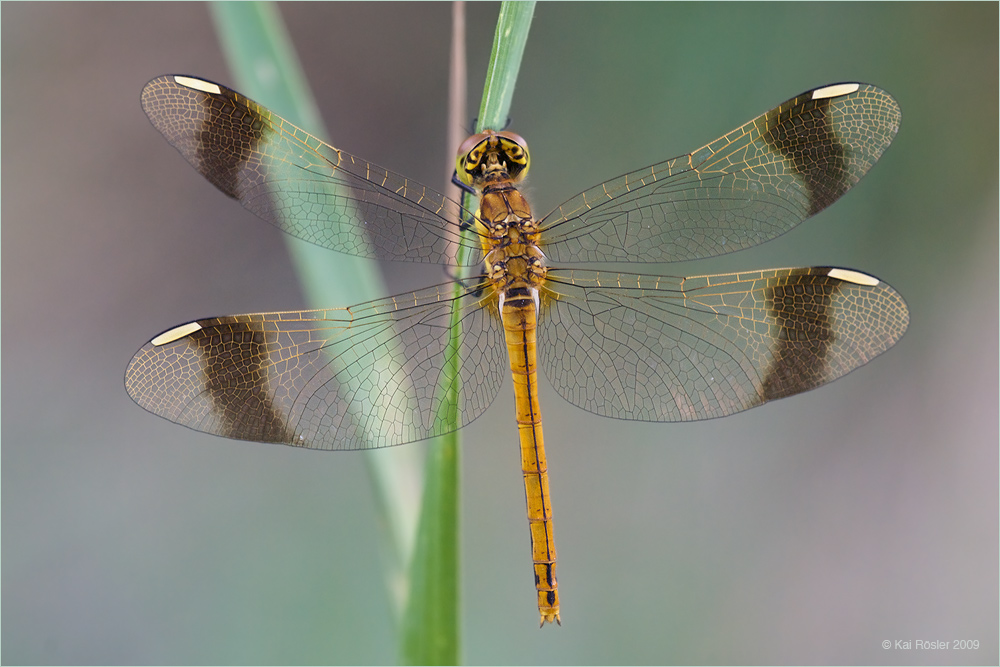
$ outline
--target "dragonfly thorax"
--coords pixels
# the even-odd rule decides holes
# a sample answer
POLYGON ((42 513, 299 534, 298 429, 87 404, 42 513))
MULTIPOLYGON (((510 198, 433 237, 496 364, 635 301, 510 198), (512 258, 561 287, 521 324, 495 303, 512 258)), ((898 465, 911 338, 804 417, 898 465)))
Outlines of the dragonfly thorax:
POLYGON ((494 249, 487 256, 485 261, 488 278, 499 292, 504 292, 518 286, 537 288, 543 283, 547 270, 544 255, 537 246, 531 245, 514 244, 494 249))
POLYGON ((478 215, 479 222, 486 228, 482 241, 487 276, 497 290, 501 294, 516 287, 538 289, 544 281, 546 273, 545 255, 539 247, 539 229, 526 200, 510 181, 483 186, 478 215))

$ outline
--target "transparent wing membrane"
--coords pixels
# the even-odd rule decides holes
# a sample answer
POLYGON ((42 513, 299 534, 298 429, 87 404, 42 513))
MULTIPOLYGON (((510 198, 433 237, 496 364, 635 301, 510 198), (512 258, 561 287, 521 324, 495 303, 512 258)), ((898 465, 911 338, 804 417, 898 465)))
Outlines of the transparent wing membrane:
MULTIPOLYGON (((330 146, 249 99, 221 85, 189 77, 169 75, 151 80, 142 91, 142 107, 153 124, 192 166, 227 195, 239 200, 249 211, 295 237, 326 248, 363 257, 433 263, 450 263, 461 240, 457 220, 471 216, 456 202, 431 189, 330 146)), ((470 265, 478 263, 480 255, 471 252, 470 265)), ((466 244, 478 250, 480 244, 474 239, 466 244)))
POLYGON ((492 401, 506 372, 504 340, 497 319, 473 288, 455 298, 453 284, 447 284, 343 309, 241 315, 202 320, 178 327, 155 338, 137 353, 126 371, 126 388, 132 399, 148 411, 196 430, 235 439, 279 443, 317 449, 360 449, 397 445, 444 434, 475 420, 492 401), (448 348, 452 308, 458 309, 463 335, 456 353, 448 348), (457 384, 459 397, 456 415, 443 410, 441 388, 457 384))
MULTIPOLYGON (((152 339, 134 358, 125 377, 129 394, 144 408, 186 426, 217 435, 326 449, 355 449, 399 444, 442 434, 452 427, 442 420, 437 387, 459 382, 458 427, 478 417, 492 401, 508 366, 494 288, 484 282, 453 296, 451 286, 436 287, 344 309, 236 316, 191 322, 152 339), (461 349, 449 353, 447 331, 452 307, 461 315, 461 349)), ((574 404, 599 415, 635 420, 678 421, 719 417, 825 384, 870 360, 899 340, 909 322, 905 303, 891 287, 861 273, 829 268, 786 269, 683 278, 549 268, 537 335, 542 367, 561 395, 574 404)), ((692 153, 614 178, 572 198, 539 221, 542 248, 550 262, 661 262, 708 257, 753 246, 778 236, 835 201, 867 173, 896 135, 901 111, 890 95, 868 84, 835 84, 803 93, 692 153)), ((451 199, 328 145, 228 88, 193 77, 165 76, 152 80, 142 92, 142 105, 153 124, 202 175, 255 214, 298 238, 335 250, 368 257, 447 264, 460 242, 475 248, 470 264, 481 261, 480 239, 461 240, 458 221, 472 215, 451 199)))
POLYGON ((900 294, 876 279, 856 272, 821 267, 771 270, 684 278, 588 271, 553 270, 548 274, 547 298, 539 328, 539 363, 558 392, 572 404, 599 415, 623 419, 663 422, 698 420, 729 415, 772 400, 818 387, 861 366, 896 343, 905 331, 910 317, 900 294))
POLYGON ((694 152, 617 177, 573 197, 540 220, 546 254, 553 262, 666 262, 704 258, 744 249, 771 240, 833 203, 868 172, 894 138, 900 123, 900 110, 894 99, 881 89, 865 84, 838 84, 803 93, 694 152))

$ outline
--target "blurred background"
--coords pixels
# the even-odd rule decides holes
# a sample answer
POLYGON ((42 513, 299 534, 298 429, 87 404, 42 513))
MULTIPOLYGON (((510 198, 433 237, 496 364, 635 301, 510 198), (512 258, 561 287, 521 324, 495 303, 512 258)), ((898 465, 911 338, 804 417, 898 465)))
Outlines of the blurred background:
MULTIPOLYGON (((487 414, 463 431, 463 612, 465 661, 474 664, 766 663, 996 664, 998 660, 998 8, 995 3, 707 4, 539 4, 513 105, 511 128, 529 140, 534 164, 528 191, 538 214, 603 179, 695 149, 805 89, 848 79, 874 83, 894 94, 904 114, 898 138, 866 179, 834 206, 777 241, 716 260, 646 269, 675 274, 800 265, 837 265, 869 272, 894 285, 911 307, 910 330, 894 349, 830 386, 725 419, 677 425, 631 423, 599 418, 568 405, 541 381, 558 538, 563 626, 538 629, 509 380, 487 414), (883 640, 977 640, 979 650, 884 650, 883 640)), ((384 540, 362 454, 313 452, 229 441, 196 433, 149 415, 129 401, 121 379, 130 357, 150 337, 178 323, 212 315, 305 308, 282 236, 210 187, 150 126, 139 106, 139 90, 154 75, 184 72, 231 84, 206 7, 199 4, 2 4, 2 662, 6 663, 392 663, 397 655, 391 604, 383 580, 384 540)), ((435 188, 444 188, 451 157, 444 154, 450 8, 445 4, 281 4, 281 9, 335 145, 435 188)), ((470 118, 478 107, 498 4, 468 6, 470 118)), ((393 266, 386 279, 399 292, 443 281, 441 269, 393 266)))

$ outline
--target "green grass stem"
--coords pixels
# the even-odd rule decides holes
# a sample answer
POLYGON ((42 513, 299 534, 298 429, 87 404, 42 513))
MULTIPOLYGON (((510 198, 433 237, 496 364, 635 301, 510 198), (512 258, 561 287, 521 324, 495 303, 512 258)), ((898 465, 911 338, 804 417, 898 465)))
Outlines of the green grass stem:
MULTIPOLYGON (((234 87, 309 132, 325 139, 328 135, 277 6, 269 2, 222 2, 209 4, 228 65, 235 79, 234 87)), ((422 483, 422 448, 412 446, 366 452, 366 462, 375 487, 380 524, 386 528, 387 555, 386 580, 397 616, 402 613, 409 587, 408 570, 415 537, 422 483)), ((308 301, 315 307, 347 306, 384 296, 386 292, 376 263, 366 259, 340 254, 286 236, 288 250, 308 301)))
MULTIPOLYGON (((459 552, 459 505, 460 451, 457 433, 437 439, 429 448, 416 539, 412 538, 417 504, 414 499, 420 484, 414 481, 419 467, 414 446, 394 449, 392 458, 373 451, 369 460, 384 521, 388 525, 392 556, 387 578, 398 610, 402 610, 399 635, 403 662, 410 664, 456 664, 460 661, 459 552)), ((239 89, 311 133, 326 136, 317 108, 275 4, 257 3, 214 3, 210 5, 227 60, 239 89)), ((317 306, 358 303, 384 294, 379 274, 371 262, 341 255, 331 262, 328 251, 289 239, 289 251, 309 301, 317 306)), ((534 9, 534 2, 503 2, 501 7, 476 131, 486 128, 501 129, 507 121, 515 82, 534 9)), ((444 381, 452 393, 443 397, 443 410, 454 412, 458 403, 458 384, 444 381)), ((456 351, 461 330, 454 315, 450 350, 456 351)), ((455 377, 459 369, 454 364, 445 370, 445 377, 455 377)))

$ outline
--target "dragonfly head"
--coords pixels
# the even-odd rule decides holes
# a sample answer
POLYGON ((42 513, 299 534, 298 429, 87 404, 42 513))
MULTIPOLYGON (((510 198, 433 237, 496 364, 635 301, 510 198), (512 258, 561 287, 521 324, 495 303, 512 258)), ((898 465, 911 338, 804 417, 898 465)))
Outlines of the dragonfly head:
POLYGON ((456 161, 456 173, 461 182, 471 187, 479 189, 488 184, 500 181, 519 182, 526 174, 530 162, 526 141, 518 135, 507 131, 496 132, 488 130, 468 138, 460 147, 456 161))

